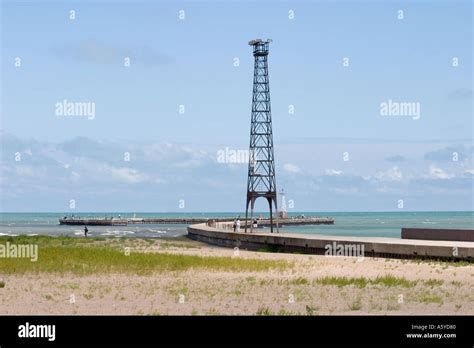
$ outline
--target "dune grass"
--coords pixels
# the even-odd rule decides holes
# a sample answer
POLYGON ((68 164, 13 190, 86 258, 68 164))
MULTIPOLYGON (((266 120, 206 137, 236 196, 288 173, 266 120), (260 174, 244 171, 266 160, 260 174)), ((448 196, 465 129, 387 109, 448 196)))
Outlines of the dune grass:
POLYGON ((364 288, 368 285, 380 285, 388 287, 392 287, 399 286, 408 288, 413 287, 418 283, 415 281, 410 281, 404 278, 397 277, 390 275, 386 275, 371 279, 363 277, 356 277, 352 278, 348 277, 322 277, 315 280, 315 284, 326 285, 334 285, 339 287, 348 286, 352 285, 360 288, 364 288))
POLYGON ((361 301, 362 300, 358 297, 350 304, 348 306, 351 311, 357 311, 361 310, 362 306, 361 301))
POLYGON ((164 242, 160 243, 160 248, 164 249, 175 248, 193 249, 197 249, 201 247, 199 247, 189 243, 183 243, 167 242, 164 242))
POLYGON ((392 287, 399 286, 403 287, 408 288, 414 287, 417 283, 417 281, 411 281, 401 277, 396 277, 391 275, 387 275, 385 276, 380 276, 370 281, 371 284, 382 285, 388 287, 392 287))
POLYGON ((423 283, 428 286, 432 287, 439 286, 443 285, 444 281, 443 280, 431 279, 427 279, 429 280, 424 280, 423 283))
POLYGON ((322 277, 315 280, 316 285, 317 284, 324 285, 334 285, 340 287, 352 285, 356 286, 360 288, 364 288, 369 282, 370 281, 366 278, 362 277, 352 278, 345 277, 341 277, 325 276, 327 277, 322 277))
POLYGON ((275 315, 275 313, 271 311, 269 307, 265 306, 259 306, 256 313, 257 316, 266 316, 275 315))
POLYGON ((423 303, 430 303, 443 304, 443 299, 439 296, 432 294, 422 294, 417 297, 416 297, 415 301, 417 301, 423 303))
POLYGON ((307 278, 303 277, 299 277, 295 279, 292 279, 290 283, 293 285, 309 285, 310 283, 310 282, 307 278))
POLYGON ((104 239, 96 238, 46 237, 42 236, 32 237, 19 236, 15 237, 0 238, 0 244, 10 243, 23 244, 27 243, 38 244, 38 259, 35 263, 25 258, 0 258, 0 272, 5 274, 32 272, 53 272, 83 274, 125 272, 140 274, 147 274, 153 272, 178 271, 184 271, 192 269, 203 269, 219 271, 241 272, 254 271, 266 271, 270 269, 282 270, 292 266, 290 262, 278 260, 267 260, 247 259, 228 257, 207 257, 191 255, 183 255, 163 253, 152 253, 132 252, 127 256, 120 247, 113 247, 100 243, 104 239))

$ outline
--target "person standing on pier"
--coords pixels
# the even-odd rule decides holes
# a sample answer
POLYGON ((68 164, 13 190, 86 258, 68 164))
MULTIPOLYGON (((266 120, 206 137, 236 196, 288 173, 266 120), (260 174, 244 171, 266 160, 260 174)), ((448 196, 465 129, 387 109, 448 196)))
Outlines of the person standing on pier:
POLYGON ((253 228, 256 229, 258 228, 258 223, 256 218, 254 218, 253 221, 253 228))
POLYGON ((86 238, 87 237, 88 229, 86 225, 84 228, 84 232, 86 238))
POLYGON ((236 232, 237 224, 236 218, 235 220, 234 218, 233 227, 233 232, 236 232))
POLYGON ((239 232, 240 230, 240 219, 237 219, 236 224, 236 231, 239 232))

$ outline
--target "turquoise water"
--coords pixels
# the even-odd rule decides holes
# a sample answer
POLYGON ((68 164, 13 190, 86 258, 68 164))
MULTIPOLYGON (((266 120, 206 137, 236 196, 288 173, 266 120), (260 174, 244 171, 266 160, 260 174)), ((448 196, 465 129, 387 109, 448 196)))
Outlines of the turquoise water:
POLYGON ((337 213, 320 213, 321 216, 329 216, 335 219, 335 225, 294 226, 282 227, 285 231, 290 232, 348 236, 363 236, 382 237, 401 238, 401 227, 436 228, 467 229, 474 229, 474 212, 366 212, 360 213, 342 212, 337 213))
MULTIPOLYGON (((351 236, 367 236, 400 238, 400 232, 402 227, 474 229, 474 212, 334 212, 304 212, 304 216, 314 216, 331 217, 335 219, 335 225, 284 226, 281 230, 291 233, 300 233, 351 236)), ((77 236, 83 236, 83 226, 73 226, 59 225, 58 219, 69 214, 65 213, 0 213, 0 235, 45 235, 56 236, 60 235, 77 236)), ((156 238, 181 236, 186 234, 186 225, 151 225, 105 226, 89 226, 89 236, 104 236, 152 237, 156 238)), ((136 213, 136 217, 231 217, 244 216, 244 213, 136 213)), ((76 213, 75 216, 86 217, 108 217, 112 216, 133 217, 135 213, 76 213)), ((303 213, 290 213, 289 216, 295 216, 303 213)))

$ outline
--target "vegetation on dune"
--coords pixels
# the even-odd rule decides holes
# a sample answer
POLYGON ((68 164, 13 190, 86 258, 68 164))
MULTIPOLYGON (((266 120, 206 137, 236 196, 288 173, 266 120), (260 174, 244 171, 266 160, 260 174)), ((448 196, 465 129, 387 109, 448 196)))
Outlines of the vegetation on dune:
POLYGON ((436 279, 431 279, 416 281, 412 281, 402 277, 396 277, 392 275, 388 274, 389 275, 379 276, 373 279, 362 277, 353 278, 347 277, 325 277, 319 278, 314 280, 314 283, 324 285, 334 285, 339 287, 348 286, 352 285, 360 288, 364 288, 368 285, 381 285, 387 287, 397 287, 412 288, 416 286, 419 282, 426 286, 432 287, 439 286, 443 285, 445 281, 436 279))
POLYGON ((368 285, 380 285, 384 286, 389 287, 399 286, 408 288, 413 287, 418 283, 415 281, 410 281, 404 278, 397 277, 390 275, 386 275, 384 276, 380 276, 373 279, 362 277, 357 277, 353 278, 347 277, 322 277, 315 280, 315 284, 328 285, 334 285, 339 287, 348 286, 352 285, 360 288, 364 288, 368 285))
POLYGON ((356 298, 352 303, 348 305, 349 309, 352 311, 357 311, 361 310, 362 307, 361 300, 360 298, 356 298))
POLYGON ((340 287, 352 285, 362 288, 366 286, 368 284, 369 280, 366 278, 361 277, 355 278, 341 277, 325 276, 327 277, 322 277, 315 280, 314 283, 322 285, 334 285, 340 287))
POLYGON ((269 307, 265 306, 260 306, 257 310, 256 315, 261 316, 266 316, 275 315, 270 309, 269 307))
POLYGON ((415 298, 415 302, 416 301, 423 303, 432 303, 443 304, 443 299, 440 297, 436 295, 432 294, 422 294, 415 298))
POLYGON ((28 237, 20 236, 16 237, 0 237, 0 244, 4 244, 8 241, 17 244, 38 244, 38 260, 34 262, 27 258, 0 258, 0 272, 8 274, 30 272, 71 272, 77 274, 89 274, 103 272, 128 272, 140 274, 146 274, 152 272, 177 271, 184 271, 192 269, 203 269, 219 271, 243 272, 254 271, 266 271, 270 269, 282 270, 292 266, 290 262, 277 260, 263 260, 226 257, 207 257, 191 255, 185 255, 162 253, 146 253, 130 251, 128 255, 118 246, 109 246, 103 243, 104 239, 96 238, 47 237, 43 236, 28 237))
POLYGON ((412 262, 419 264, 423 264, 423 263, 427 264, 438 265, 445 267, 451 266, 456 267, 461 267, 470 266, 474 264, 474 260, 473 258, 463 259, 454 258, 454 257, 450 259, 428 258, 420 258, 418 257, 412 260, 404 260, 400 261, 403 263, 412 262))

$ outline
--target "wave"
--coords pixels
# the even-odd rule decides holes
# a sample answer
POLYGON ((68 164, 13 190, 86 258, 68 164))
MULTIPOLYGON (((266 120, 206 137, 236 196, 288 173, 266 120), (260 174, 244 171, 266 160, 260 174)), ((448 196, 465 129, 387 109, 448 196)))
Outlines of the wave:
POLYGON ((161 234, 165 234, 169 232, 167 231, 161 230, 147 229, 146 232, 155 233, 161 234))
POLYGON ((112 236, 117 236, 131 234, 136 234, 134 233, 136 232, 132 231, 123 230, 125 231, 115 230, 109 231, 111 230, 107 231, 99 234, 105 236, 109 235, 112 236))

